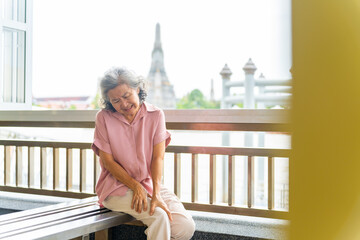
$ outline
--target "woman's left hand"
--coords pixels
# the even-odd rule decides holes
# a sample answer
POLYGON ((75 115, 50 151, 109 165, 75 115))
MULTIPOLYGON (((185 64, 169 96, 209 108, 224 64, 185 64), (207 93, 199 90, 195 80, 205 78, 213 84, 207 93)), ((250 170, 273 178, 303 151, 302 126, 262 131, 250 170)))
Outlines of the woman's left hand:
POLYGON ((170 221, 172 221, 172 216, 170 211, 167 206, 163 200, 160 195, 153 195, 151 200, 150 215, 152 216, 154 212, 156 207, 160 207, 161 208, 166 212, 168 216, 170 221))

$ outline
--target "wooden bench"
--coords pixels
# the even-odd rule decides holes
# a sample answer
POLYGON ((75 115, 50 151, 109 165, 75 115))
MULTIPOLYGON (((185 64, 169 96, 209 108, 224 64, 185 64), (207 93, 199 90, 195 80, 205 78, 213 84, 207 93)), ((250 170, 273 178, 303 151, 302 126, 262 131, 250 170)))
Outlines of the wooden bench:
POLYGON ((101 207, 97 204, 97 197, 91 197, 85 199, 77 200, 24 211, 4 215, 0 216, 0 239, 71 239, 83 236, 89 233, 95 232, 95 239, 107 239, 107 229, 125 223, 131 222, 135 219, 129 215, 122 213, 113 212, 105 208, 101 207))

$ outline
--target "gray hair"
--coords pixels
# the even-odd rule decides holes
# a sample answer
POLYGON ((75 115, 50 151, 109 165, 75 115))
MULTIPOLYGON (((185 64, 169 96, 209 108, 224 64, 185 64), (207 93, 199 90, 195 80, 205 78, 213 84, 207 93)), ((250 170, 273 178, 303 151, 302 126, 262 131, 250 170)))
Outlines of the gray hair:
POLYGON ((147 95, 145 80, 142 76, 135 75, 135 72, 129 70, 123 67, 113 67, 106 72, 104 76, 100 81, 101 97, 101 102, 104 109, 110 110, 114 112, 116 111, 110 102, 108 95, 108 91, 122 84, 125 84, 131 88, 135 90, 140 89, 138 96, 139 96, 140 104, 144 102, 147 95))

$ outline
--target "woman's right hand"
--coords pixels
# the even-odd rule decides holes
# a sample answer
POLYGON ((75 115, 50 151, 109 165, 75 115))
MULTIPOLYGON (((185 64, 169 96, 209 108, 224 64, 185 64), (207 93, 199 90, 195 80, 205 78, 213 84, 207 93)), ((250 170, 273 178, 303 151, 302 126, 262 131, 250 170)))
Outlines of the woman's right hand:
POLYGON ((133 196, 131 204, 131 208, 134 209, 135 209, 136 212, 141 213, 144 208, 144 211, 147 211, 148 206, 147 197, 148 196, 147 192, 143 186, 139 183, 138 182, 133 190, 133 196))
POLYGON ((133 196, 131 204, 131 208, 134 209, 135 207, 135 211, 141 213, 142 209, 146 211, 148 206, 147 199, 148 194, 144 187, 137 181, 128 174, 120 164, 116 162, 111 154, 99 150, 99 155, 104 167, 119 181, 123 183, 133 191, 133 196))

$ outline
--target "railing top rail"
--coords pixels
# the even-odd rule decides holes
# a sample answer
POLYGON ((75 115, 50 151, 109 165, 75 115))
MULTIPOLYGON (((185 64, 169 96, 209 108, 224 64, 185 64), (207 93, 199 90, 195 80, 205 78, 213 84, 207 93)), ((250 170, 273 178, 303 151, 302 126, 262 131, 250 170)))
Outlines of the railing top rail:
MULTIPOLYGON (((236 110, 230 109, 214 109, 212 110, 164 110, 168 129, 179 130, 197 130, 252 131, 290 131, 289 122, 289 110, 277 109, 273 110, 261 109, 263 110, 253 109, 240 109, 236 110)), ((85 128, 93 128, 96 114, 98 110, 33 110, 20 111, 14 110, 12 111, 0 111, 0 126, 33 127, 62 127, 85 128)))
MULTIPOLYGON (((257 148, 250 148, 242 147, 244 148, 232 147, 219 147, 197 146, 185 146, 171 145, 166 148, 166 152, 175 153, 205 154, 224 155, 232 155, 255 156, 278 157, 290 157, 291 149, 279 149, 257 148)), ((91 148, 91 143, 87 142, 72 142, 50 141, 19 140, 0 140, 0 145, 11 146, 43 147, 64 148, 72 148, 87 149, 91 148)))

